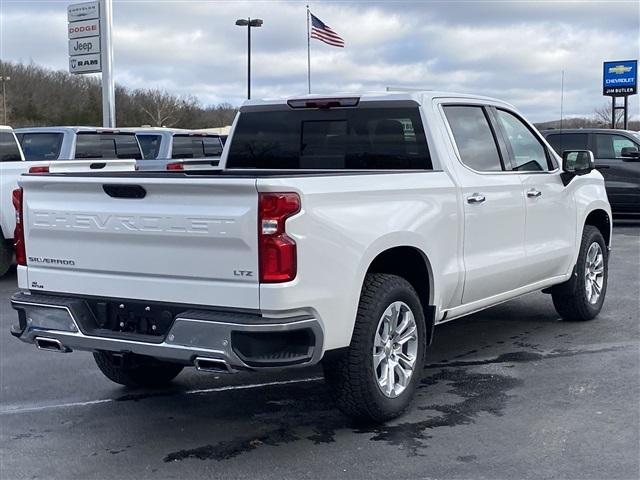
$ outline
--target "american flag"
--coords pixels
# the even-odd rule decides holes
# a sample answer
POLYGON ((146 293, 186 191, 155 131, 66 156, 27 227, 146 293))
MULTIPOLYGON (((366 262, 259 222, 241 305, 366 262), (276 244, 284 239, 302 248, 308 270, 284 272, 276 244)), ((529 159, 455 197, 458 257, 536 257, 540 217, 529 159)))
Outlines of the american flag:
POLYGON ((312 22, 310 37, 317 39, 327 44, 337 47, 344 47, 344 40, 335 32, 327 25, 315 16, 309 12, 311 19, 311 24, 312 22))

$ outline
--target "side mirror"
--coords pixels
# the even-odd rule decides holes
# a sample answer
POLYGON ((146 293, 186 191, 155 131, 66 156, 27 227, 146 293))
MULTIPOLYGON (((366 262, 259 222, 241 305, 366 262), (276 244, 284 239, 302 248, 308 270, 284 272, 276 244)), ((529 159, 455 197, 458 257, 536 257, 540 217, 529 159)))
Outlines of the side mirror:
POLYGON ((576 176, 589 174, 595 167, 595 162, 593 153, 588 150, 565 150, 562 155, 562 166, 563 172, 561 175, 563 182, 565 186, 576 176))
POLYGON ((637 147, 623 147, 621 150, 621 157, 632 159, 639 159, 640 157, 640 153, 637 147))

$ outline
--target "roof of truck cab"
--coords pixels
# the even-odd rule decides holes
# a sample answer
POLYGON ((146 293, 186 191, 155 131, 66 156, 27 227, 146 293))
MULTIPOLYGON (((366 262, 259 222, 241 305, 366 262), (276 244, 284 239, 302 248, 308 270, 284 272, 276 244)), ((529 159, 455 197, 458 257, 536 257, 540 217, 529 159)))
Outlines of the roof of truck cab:
POLYGON ((3 125, 0 125, 0 130, 11 130, 9 131, 13 130, 12 127, 3 125))
POLYGON ((639 133, 631 130, 618 129, 604 128, 594 128, 586 127, 584 128, 553 128, 541 130, 542 135, 557 134, 570 134, 581 133, 585 134, 592 133, 604 133, 613 134, 617 133, 637 135, 639 133))
POLYGON ((73 133, 71 134, 82 132, 120 132, 131 133, 126 131, 126 129, 114 128, 93 127, 89 126, 51 126, 49 127, 28 127, 15 129, 15 133, 73 133))
POLYGON ((342 98, 348 98, 357 97, 362 101, 366 102, 381 101, 414 101, 420 104, 429 103, 432 99, 443 98, 451 98, 463 100, 472 100, 481 101, 493 104, 498 104, 513 108, 513 106, 508 103, 498 99, 484 96, 460 93, 441 91, 420 90, 412 91, 365 92, 344 92, 329 94, 305 94, 282 98, 253 99, 245 101, 242 106, 246 107, 266 105, 281 105, 286 103, 291 100, 319 99, 342 98))
POLYGON ((219 136, 218 134, 210 132, 206 132, 199 130, 177 128, 159 127, 125 127, 118 130, 138 134, 154 134, 177 135, 211 136, 219 136))

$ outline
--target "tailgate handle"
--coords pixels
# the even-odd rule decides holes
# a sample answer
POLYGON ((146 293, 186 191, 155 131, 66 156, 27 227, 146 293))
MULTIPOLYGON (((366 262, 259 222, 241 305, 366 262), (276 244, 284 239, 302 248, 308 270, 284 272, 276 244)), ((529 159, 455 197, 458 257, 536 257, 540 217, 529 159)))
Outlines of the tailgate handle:
POLYGON ((104 192, 111 197, 117 198, 140 199, 146 197, 146 191, 143 187, 139 185, 117 184, 104 184, 103 187, 104 192))

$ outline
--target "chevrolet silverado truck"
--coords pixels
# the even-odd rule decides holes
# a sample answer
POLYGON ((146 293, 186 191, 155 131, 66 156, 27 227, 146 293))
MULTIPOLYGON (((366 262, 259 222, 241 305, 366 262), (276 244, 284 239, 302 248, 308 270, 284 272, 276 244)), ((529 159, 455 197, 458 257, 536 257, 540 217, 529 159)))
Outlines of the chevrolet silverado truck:
POLYGON ((50 351, 92 350, 99 369, 111 380, 129 386, 157 386, 171 381, 186 365, 213 372, 253 371, 306 366, 321 362, 339 408, 351 416, 380 422, 396 417, 408 407, 416 389, 435 326, 534 291, 550 293, 559 315, 566 320, 591 320, 601 311, 607 288, 607 265, 611 234, 611 212, 601 175, 594 169, 591 151, 565 151, 561 159, 531 124, 509 104, 490 98, 446 93, 416 92, 248 101, 237 115, 218 170, 35 174, 23 176, 13 197, 18 219, 15 237, 20 291, 11 298, 19 318, 10 332, 22 341, 50 351))

